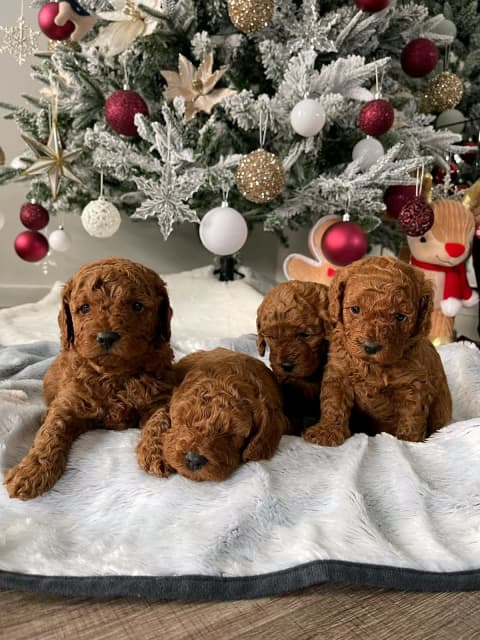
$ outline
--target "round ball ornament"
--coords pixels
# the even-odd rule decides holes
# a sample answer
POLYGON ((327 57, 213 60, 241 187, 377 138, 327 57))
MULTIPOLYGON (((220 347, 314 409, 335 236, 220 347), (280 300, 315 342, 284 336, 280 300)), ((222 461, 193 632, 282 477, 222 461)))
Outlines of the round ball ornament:
POLYGON ((386 206, 388 214, 393 218, 398 218, 399 214, 405 204, 415 199, 416 195, 416 185, 392 185, 387 188, 384 195, 384 202, 386 206))
POLYGON ((149 115, 148 107, 143 98, 135 91, 123 89, 125 90, 119 90, 110 95, 105 104, 104 112, 107 123, 118 133, 129 137, 133 137, 137 135, 137 129, 134 120, 136 114, 149 115))
POLYGON ((454 22, 445 18, 444 18, 434 27, 430 27, 430 31, 434 32, 435 34, 449 36, 455 38, 457 34, 457 28, 454 22))
POLYGON ((359 163, 360 168, 364 171, 366 171, 381 158, 384 156, 384 149, 382 144, 374 138, 366 138, 359 141, 354 147, 352 151, 352 158, 359 163))
POLYGON ((444 72, 431 79, 427 87, 426 98, 427 104, 432 112, 440 112, 453 108, 458 105, 462 98, 463 94, 463 82, 458 76, 450 72, 444 72))
POLYGON ((363 11, 373 13, 378 12, 384 9, 389 6, 391 0, 354 0, 356 6, 363 11))
POLYGON ((426 38, 417 38, 408 43, 401 52, 401 64, 402 68, 407 75, 416 78, 424 77, 434 70, 438 62, 439 56, 439 51, 435 44, 430 40, 426 38))
POLYGON ((245 33, 257 32, 267 28, 272 20, 274 11, 274 0, 228 0, 228 13, 231 21, 236 28, 245 33))
POLYGON ((107 238, 113 236, 117 231, 121 223, 121 217, 117 208, 102 196, 97 200, 91 201, 84 209, 81 216, 81 221, 84 228, 89 235, 98 238, 107 238))
POLYGON ((325 112, 321 104, 317 100, 305 98, 295 105, 290 115, 290 122, 295 132, 304 137, 310 137, 314 136, 321 131, 324 126, 326 117, 325 112))
MULTIPOLYGON (((443 183, 447 174, 446 169, 442 166, 436 165, 432 170, 432 176, 434 184, 439 185, 443 183)), ((448 163, 449 167, 449 174, 451 183, 456 184, 459 182, 460 176, 460 171, 458 166, 455 162, 451 161, 448 163)))
POLYGON ((394 120, 394 110, 390 103, 384 99, 375 99, 364 105, 359 113, 358 122, 360 128, 366 135, 375 136, 380 136, 386 133, 392 127, 394 120))
POLYGON ((50 234, 48 239, 50 248, 56 251, 61 252, 65 252, 69 250, 72 243, 71 238, 68 233, 64 229, 62 225, 59 228, 55 230, 50 234))
POLYGON ((345 266, 365 256, 368 248, 368 240, 366 235, 362 228, 357 224, 349 221, 343 221, 332 224, 327 230, 323 236, 321 242, 321 247, 323 254, 328 261, 337 266, 345 266))
POLYGON ((472 165, 476 162, 478 155, 478 144, 471 140, 460 143, 463 147, 471 147, 472 151, 461 155, 462 160, 468 164, 472 165))
POLYGON ((42 205, 31 202, 28 202, 22 205, 20 213, 20 220, 25 227, 33 231, 39 231, 48 225, 49 221, 49 213, 42 205))
POLYGON ((48 241, 42 234, 37 231, 28 230, 18 234, 15 240, 14 247, 17 254, 20 258, 28 262, 36 262, 42 260, 47 255, 49 248, 48 241))
POLYGON ((401 229, 407 235, 416 237, 424 235, 433 225, 434 219, 434 212, 431 206, 426 202, 422 195, 416 197, 411 201, 404 205, 398 217, 398 221, 401 229))
POLYGON ((243 157, 238 166, 236 174, 236 181, 238 189, 246 199, 252 202, 260 204, 269 202, 279 195, 284 190, 285 184, 285 175, 282 162, 272 153, 268 152, 263 149, 258 149, 243 157))
POLYGON ((49 39, 57 41, 67 40, 75 29, 74 23, 69 20, 62 26, 55 25, 55 18, 57 17, 59 10, 59 4, 56 2, 49 2, 41 7, 38 14, 38 24, 41 30, 49 39))
POLYGON ((248 236, 248 228, 245 220, 241 213, 230 207, 224 202, 221 206, 208 211, 203 217, 200 223, 199 232, 200 238, 203 245, 207 250, 216 255, 223 256, 234 254, 242 248, 246 241, 248 236))
POLYGON ((457 109, 447 109, 440 114, 435 121, 435 125, 437 129, 440 128, 448 129, 454 133, 462 133, 465 127, 465 117, 462 112, 457 109))

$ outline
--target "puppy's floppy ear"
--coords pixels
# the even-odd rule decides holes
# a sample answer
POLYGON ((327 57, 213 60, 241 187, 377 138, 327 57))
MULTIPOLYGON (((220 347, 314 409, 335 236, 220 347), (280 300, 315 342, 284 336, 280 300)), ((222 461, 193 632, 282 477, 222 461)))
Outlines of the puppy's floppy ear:
POLYGON ((323 321, 323 325, 326 333, 330 330, 331 322, 329 312, 329 289, 324 285, 315 282, 318 298, 318 306, 317 310, 319 318, 323 321))
POLYGON ((58 317, 58 323, 60 328, 62 349, 67 350, 71 348, 74 342, 74 330, 72 317, 70 309, 70 301, 73 285, 73 281, 71 278, 63 287, 61 307, 58 317))
POLYGON ((433 286, 430 281, 425 278, 420 272, 417 275, 419 282, 419 297, 417 317, 417 321, 414 336, 428 336, 431 329, 431 319, 433 308, 433 301, 434 297, 433 286))
POLYGON ((329 306, 329 315, 332 326, 334 326, 338 323, 342 323, 343 319, 343 300, 346 284, 348 268, 341 268, 334 276, 328 292, 329 306))
POLYGON ((282 410, 265 394, 261 394, 253 405, 253 422, 247 445, 242 454, 242 458, 243 462, 269 459, 274 455, 283 434, 289 433, 289 422, 282 410))
POLYGON ((258 314, 257 316, 257 338, 256 343, 257 345, 257 349, 261 357, 265 356, 266 342, 261 329, 261 325, 260 320, 258 314))
POLYGON ((171 337, 171 321, 173 313, 166 289, 163 286, 161 292, 161 297, 159 305, 156 329, 156 337, 164 342, 169 342, 171 337))

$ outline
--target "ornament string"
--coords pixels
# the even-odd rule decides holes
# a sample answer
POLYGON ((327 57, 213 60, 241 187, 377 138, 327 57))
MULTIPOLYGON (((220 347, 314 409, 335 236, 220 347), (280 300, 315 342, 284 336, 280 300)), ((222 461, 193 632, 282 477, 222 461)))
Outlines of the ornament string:
POLYGON ((346 210, 342 217, 342 221, 345 222, 349 222, 350 220, 350 212, 349 214, 351 202, 351 193, 352 192, 348 191, 346 205, 346 210))
POLYGON ((267 130, 268 129, 269 113, 268 108, 261 106, 259 114, 259 138, 260 148, 263 149, 265 145, 267 130))
POLYGON ((230 189, 229 187, 223 187, 222 190, 222 207, 228 207, 228 200, 230 189))
POLYGON ((417 168, 416 179, 416 191, 415 193, 417 198, 421 195, 422 191, 423 183, 425 175, 425 167, 423 163, 422 163, 421 167, 417 168))
POLYGON ((122 56, 122 63, 124 74, 124 83, 123 88, 124 90, 128 90, 130 85, 129 78, 129 76, 127 64, 127 58, 124 54, 124 56, 122 56))
POLYGON ((379 66, 375 65, 375 78, 376 84, 375 99, 379 99, 381 97, 382 93, 384 78, 385 69, 383 67, 380 79, 379 78, 378 67, 379 66))
POLYGON ((104 199, 104 173, 102 169, 100 172, 100 194, 99 198, 102 199, 104 199))

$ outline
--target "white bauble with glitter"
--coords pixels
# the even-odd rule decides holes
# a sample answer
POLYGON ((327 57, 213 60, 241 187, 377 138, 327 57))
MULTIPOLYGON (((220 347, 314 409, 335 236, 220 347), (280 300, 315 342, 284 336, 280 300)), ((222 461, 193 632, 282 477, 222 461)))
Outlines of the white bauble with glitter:
POLYGON ((290 115, 290 121, 294 131, 304 137, 312 137, 321 131, 324 126, 326 118, 325 112, 321 104, 317 100, 305 98, 296 104, 290 115))
POLYGON ((117 208, 102 196, 98 200, 92 201, 85 207, 82 213, 81 218, 82 225, 89 235, 98 238, 107 238, 113 236, 117 231, 121 223, 121 217, 117 208))
POLYGON ((206 213, 201 220, 199 229, 200 239, 203 245, 207 250, 216 255, 222 256, 234 254, 242 248, 246 241, 248 236, 248 228, 245 220, 241 213, 223 203, 222 206, 214 208, 206 213))
POLYGON ((368 137, 359 141, 354 147, 352 153, 352 158, 359 163, 360 167, 363 171, 367 170, 385 155, 383 146, 377 139, 368 137))
POLYGON ((435 125, 437 128, 446 129, 454 133, 462 133, 465 127, 465 117, 463 113, 457 109, 448 109, 440 113, 435 122, 435 125))
POLYGON ((61 226, 50 234, 48 239, 50 248, 56 251, 61 252, 65 252, 69 250, 72 244, 71 236, 61 226))

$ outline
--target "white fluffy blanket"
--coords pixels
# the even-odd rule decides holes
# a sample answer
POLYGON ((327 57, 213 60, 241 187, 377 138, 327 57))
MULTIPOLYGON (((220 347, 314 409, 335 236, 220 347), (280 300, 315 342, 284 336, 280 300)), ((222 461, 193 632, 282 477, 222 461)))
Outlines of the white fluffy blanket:
MULTIPOLYGON (((455 423, 433 435, 426 443, 404 443, 386 434, 371 438, 357 434, 339 448, 323 448, 294 437, 285 437, 272 461, 246 464, 224 483, 196 483, 176 475, 164 480, 147 475, 137 467, 134 451, 139 431, 112 432, 104 431, 89 432, 75 441, 66 472, 51 492, 28 503, 9 499, 3 485, 0 489, 0 567, 1 571, 48 576, 172 576, 176 575, 249 576, 282 570, 318 560, 335 560, 439 572, 451 572, 480 569, 480 352, 470 344, 455 344, 440 348, 454 399, 455 423)), ((43 408, 40 391, 41 354, 30 358, 30 370, 24 367, 22 350, 12 351, 4 362, 10 367, 9 379, 0 384, 0 470, 2 474, 28 451, 43 408)))

